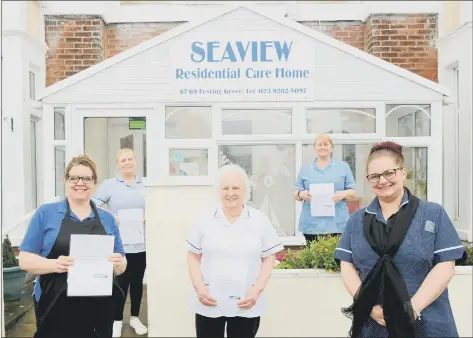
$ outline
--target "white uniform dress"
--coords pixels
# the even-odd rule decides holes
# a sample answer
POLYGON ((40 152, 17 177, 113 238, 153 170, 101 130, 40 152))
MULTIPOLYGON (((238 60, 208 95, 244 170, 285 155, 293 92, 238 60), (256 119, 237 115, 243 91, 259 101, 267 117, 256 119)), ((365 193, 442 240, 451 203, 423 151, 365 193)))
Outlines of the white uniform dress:
MULTIPOLYGON (((187 241, 189 251, 202 255, 201 270, 204 282, 211 291, 212 289, 211 281, 219 278, 223 270, 233 272, 235 279, 246 279, 246 290, 250 289, 256 281, 259 275, 263 257, 267 257, 284 249, 280 239, 275 229, 266 215, 260 211, 245 205, 244 209, 239 219, 232 224, 228 222, 220 207, 207 212, 200 216, 193 226, 191 233, 187 241), (233 269, 222 269, 222 266, 231 266, 233 269)), ((189 306, 194 313, 211 318, 222 317, 244 317, 248 318, 259 317, 265 312, 266 304, 264 292, 260 295, 254 307, 246 310, 230 311, 217 305, 216 307, 208 307, 200 303, 194 290, 192 290, 189 306)))

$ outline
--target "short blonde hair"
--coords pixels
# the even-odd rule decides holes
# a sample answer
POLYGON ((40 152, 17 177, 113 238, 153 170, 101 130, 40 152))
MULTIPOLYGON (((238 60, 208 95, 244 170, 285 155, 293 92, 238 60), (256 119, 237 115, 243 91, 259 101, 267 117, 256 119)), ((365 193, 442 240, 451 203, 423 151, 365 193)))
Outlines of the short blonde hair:
POLYGON ((127 148, 123 148, 119 150, 118 151, 116 154, 116 161, 118 162, 119 159, 124 153, 131 152, 134 158, 135 157, 136 159, 136 156, 133 150, 134 149, 127 148))
POLYGON ((315 138, 314 145, 319 141, 328 141, 331 145, 333 149, 334 145, 331 137, 327 134, 320 134, 315 138))

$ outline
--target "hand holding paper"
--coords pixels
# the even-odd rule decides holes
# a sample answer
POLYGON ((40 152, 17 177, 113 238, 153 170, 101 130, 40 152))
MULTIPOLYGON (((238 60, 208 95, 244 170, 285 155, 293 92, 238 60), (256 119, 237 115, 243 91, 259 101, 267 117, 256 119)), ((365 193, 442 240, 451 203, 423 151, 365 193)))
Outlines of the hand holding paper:
POLYGON ((252 287, 248 292, 245 298, 237 303, 238 307, 241 309, 245 310, 249 309, 255 305, 261 293, 254 287, 252 287))
POLYGON ((144 209, 121 209, 118 213, 118 217, 120 220, 120 226, 119 224, 121 238, 123 244, 140 244, 145 242, 144 235, 144 209))
POLYGON ((114 236, 102 235, 71 235, 70 255, 74 258, 74 264, 69 267, 67 283, 67 296, 108 296, 112 295, 113 279, 113 263, 107 259, 113 254, 114 242, 114 236))
POLYGON ((334 183, 324 183, 322 184, 310 184, 310 191, 312 195, 311 206, 311 216, 320 217, 326 217, 335 216, 335 207, 333 199, 334 193, 334 183))

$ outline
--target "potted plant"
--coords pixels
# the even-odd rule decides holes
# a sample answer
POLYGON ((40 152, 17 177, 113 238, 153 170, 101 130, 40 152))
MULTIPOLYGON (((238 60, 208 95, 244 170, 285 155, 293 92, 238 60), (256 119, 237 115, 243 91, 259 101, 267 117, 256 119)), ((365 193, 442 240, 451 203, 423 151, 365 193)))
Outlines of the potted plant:
POLYGON ((3 275, 4 301, 11 301, 18 300, 24 287, 26 272, 19 267, 19 263, 11 244, 8 235, 4 238, 2 245, 3 259, 3 275))

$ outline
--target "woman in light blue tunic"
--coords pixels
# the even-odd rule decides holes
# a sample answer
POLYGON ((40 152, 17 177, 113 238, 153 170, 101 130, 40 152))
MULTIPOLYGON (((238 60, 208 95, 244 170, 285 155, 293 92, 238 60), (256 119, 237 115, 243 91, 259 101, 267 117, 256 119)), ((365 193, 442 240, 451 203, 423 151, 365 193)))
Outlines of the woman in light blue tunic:
POLYGON ((463 261, 466 257, 465 250, 452 223, 441 205, 421 200, 411 194, 404 184, 406 173, 403 163, 402 146, 392 142, 382 142, 372 148, 367 164, 367 178, 376 197, 367 208, 359 210, 351 216, 334 255, 335 259, 341 261, 341 276, 348 291, 354 298, 354 303, 342 311, 353 320, 350 337, 459 337, 449 301, 447 286, 455 272, 455 261, 463 261))
POLYGON ((303 206, 299 221, 299 226, 298 230, 302 232, 308 245, 312 241, 316 240, 321 236, 343 233, 347 221, 349 217, 348 207, 345 201, 347 198, 355 196, 356 190, 356 186, 352 172, 349 166, 346 162, 334 160, 332 156, 333 148, 333 142, 329 135, 318 135, 315 141, 314 146, 317 157, 310 165, 306 165, 301 168, 296 181, 294 197, 297 201, 303 201, 303 206), (335 204, 335 216, 311 216, 311 205, 310 207, 312 196, 310 190, 310 184, 334 183, 334 192, 333 201, 335 204))
MULTIPOLYGON (((120 149, 116 155, 117 161, 117 166, 121 172, 117 176, 106 180, 101 184, 94 196, 93 200, 99 206, 106 204, 111 212, 117 217, 120 212, 129 209, 142 210, 143 214, 145 208, 144 185, 141 179, 135 175, 136 169, 136 158, 132 149, 120 149)), ((138 243, 135 238, 132 240, 123 230, 121 235, 128 264, 126 271, 117 279, 125 294, 125 300, 129 289, 131 302, 130 313, 130 325, 138 335, 143 335, 147 333, 147 327, 141 322, 139 318, 141 303, 143 292, 143 282, 146 266, 146 251, 144 234, 140 237, 138 243)), ((116 308, 115 319, 113 326, 113 337, 120 337, 122 330, 123 314, 125 305, 125 301, 116 308)))

